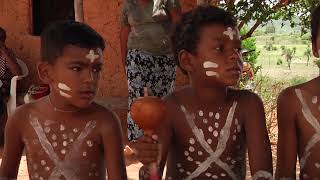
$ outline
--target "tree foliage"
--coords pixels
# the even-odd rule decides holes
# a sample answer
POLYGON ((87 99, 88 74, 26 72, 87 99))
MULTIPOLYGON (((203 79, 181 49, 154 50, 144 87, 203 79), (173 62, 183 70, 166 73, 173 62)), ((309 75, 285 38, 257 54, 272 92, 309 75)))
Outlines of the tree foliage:
POLYGON ((246 25, 249 25, 249 22, 254 22, 246 34, 241 37, 244 39, 251 37, 253 33, 259 26, 264 25, 268 22, 274 20, 278 20, 289 21, 292 27, 299 25, 301 26, 301 32, 305 33, 310 26, 310 13, 317 4, 319 4, 319 0, 197 0, 199 5, 212 5, 221 7, 225 9, 234 13, 239 21, 239 30, 246 25), (300 21, 296 21, 298 17, 300 21))

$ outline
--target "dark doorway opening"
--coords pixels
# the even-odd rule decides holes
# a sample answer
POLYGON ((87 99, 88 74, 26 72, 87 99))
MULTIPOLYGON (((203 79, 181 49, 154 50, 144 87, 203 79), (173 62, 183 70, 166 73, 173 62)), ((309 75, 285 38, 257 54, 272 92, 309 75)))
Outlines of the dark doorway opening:
POLYGON ((33 0, 32 3, 32 13, 33 31, 33 35, 39 36, 44 28, 49 24, 55 21, 62 20, 75 20, 74 9, 74 0, 33 0))

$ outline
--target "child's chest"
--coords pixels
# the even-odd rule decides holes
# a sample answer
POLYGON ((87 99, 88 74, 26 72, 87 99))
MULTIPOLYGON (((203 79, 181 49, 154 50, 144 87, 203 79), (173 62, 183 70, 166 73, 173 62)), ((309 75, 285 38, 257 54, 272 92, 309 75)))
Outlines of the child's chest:
POLYGON ((234 174, 238 177, 240 177, 242 172, 243 167, 242 167, 245 157, 244 151, 246 146, 245 143, 244 129, 242 119, 237 110, 237 103, 235 102, 229 106, 213 108, 203 107, 187 107, 183 105, 180 106, 181 114, 176 122, 174 129, 174 147, 177 151, 175 162, 178 166, 184 167, 185 169, 181 168, 179 173, 184 173, 189 176, 198 168, 202 169, 202 173, 204 177, 212 176, 221 178, 230 176, 227 174, 234 174))
POLYGON ((36 176, 45 178, 54 177, 56 178, 62 176, 68 179, 78 179, 82 176, 88 176, 97 177, 104 176, 104 171, 101 171, 101 166, 103 170, 103 150, 100 136, 98 134, 96 129, 97 125, 96 121, 88 121, 77 124, 72 124, 67 121, 59 121, 45 120, 34 117, 29 118, 29 125, 23 136, 23 141, 24 141, 30 177, 36 178, 36 176))

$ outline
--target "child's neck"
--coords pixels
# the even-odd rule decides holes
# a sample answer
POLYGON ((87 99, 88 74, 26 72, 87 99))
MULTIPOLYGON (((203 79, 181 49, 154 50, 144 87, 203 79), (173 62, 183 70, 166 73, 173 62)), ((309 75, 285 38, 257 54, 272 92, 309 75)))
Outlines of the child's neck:
POLYGON ((192 88, 192 92, 194 97, 196 101, 205 104, 210 104, 213 102, 224 102, 227 96, 227 88, 225 87, 207 87, 193 86, 192 88))
POLYGON ((59 95, 54 93, 50 93, 50 95, 48 97, 48 101, 50 106, 52 107, 53 111, 57 112, 66 113, 72 113, 79 112, 80 110, 80 108, 76 107, 71 104, 66 103, 65 99, 59 95))

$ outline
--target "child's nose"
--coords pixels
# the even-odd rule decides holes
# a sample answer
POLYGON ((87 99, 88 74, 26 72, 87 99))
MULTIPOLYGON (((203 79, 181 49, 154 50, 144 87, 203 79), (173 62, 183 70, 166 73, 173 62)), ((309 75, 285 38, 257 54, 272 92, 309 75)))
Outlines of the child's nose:
POLYGON ((90 70, 87 70, 85 74, 84 75, 84 81, 87 82, 93 82, 95 79, 94 72, 90 70))
POLYGON ((242 58, 242 54, 236 49, 231 49, 233 50, 230 50, 228 55, 228 59, 234 61, 239 61, 240 60, 241 62, 242 58))

